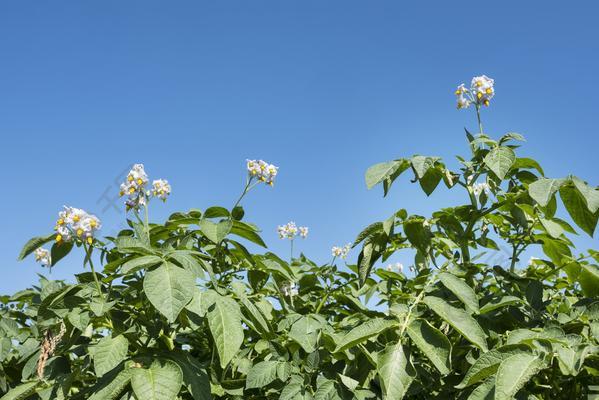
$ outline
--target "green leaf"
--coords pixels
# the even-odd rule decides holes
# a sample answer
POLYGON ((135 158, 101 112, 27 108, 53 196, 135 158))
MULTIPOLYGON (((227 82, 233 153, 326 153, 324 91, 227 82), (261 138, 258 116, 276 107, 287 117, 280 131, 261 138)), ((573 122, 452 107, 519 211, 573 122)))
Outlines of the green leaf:
POLYGON ((52 245, 51 250, 51 265, 54 266, 63 258, 70 253, 74 245, 74 242, 57 242, 52 245))
POLYGON ((444 300, 440 298, 431 296, 427 296, 422 301, 433 311, 453 327, 469 341, 485 352, 488 350, 486 342, 486 335, 475 319, 471 317, 469 313, 464 310, 451 306, 444 300))
POLYGON ((418 179, 422 179, 430 168, 434 167, 436 161, 440 159, 437 157, 415 156, 411 158, 411 164, 418 179))
POLYGON ((337 344, 337 346, 334 352, 342 351, 366 340, 372 337, 380 334, 386 330, 393 327, 397 327, 398 325, 397 321, 380 318, 374 318, 363 323, 357 326, 343 336, 337 344))
POLYGON ((564 230, 560 224, 552 220, 539 217, 539 219, 542 225, 550 236, 554 238, 559 238, 564 232, 564 230))
POLYGON ((480 314, 485 314, 500 308, 509 306, 519 304, 523 302, 523 300, 517 297, 513 296, 505 296, 498 299, 496 299, 484 305, 480 309, 480 314))
POLYGON ((523 386, 537 373, 544 367, 544 363, 538 356, 525 353, 521 353, 512 356, 502 361, 498 369, 495 382, 495 400, 511 400, 523 386))
POLYGON ((514 152, 511 148, 503 146, 499 146, 492 149, 484 158, 484 162, 488 167, 498 178, 503 180, 515 161, 516 157, 514 152))
POLYGON ((443 285, 455 295, 459 299, 463 302, 467 309, 472 313, 479 313, 479 304, 478 299, 474 291, 465 281, 450 273, 442 272, 438 276, 443 285))
POLYGON ((28 255, 35 251, 38 248, 51 241, 56 237, 56 233, 51 234, 46 236, 35 237, 29 240, 24 246, 18 256, 18 260, 22 260, 28 255))
POLYGON ((525 141, 525 139, 521 134, 514 132, 509 132, 501 137, 499 141, 499 144, 502 144, 510 140, 523 141, 525 141))
POLYGON ((432 167, 434 168, 429 168, 422 178, 419 179, 419 183, 422 189, 426 194, 428 196, 433 193, 436 188, 441 180, 444 176, 443 172, 439 169, 432 167))
POLYGON ((240 309, 237 303, 230 298, 219 296, 207 313, 208 322, 219 357, 221 367, 225 368, 239 350, 243 342, 244 336, 244 332, 241 323, 240 309))
POLYGON ((252 242, 260 246, 265 248, 267 247, 261 237, 257 234, 255 229, 251 225, 247 224, 237 221, 233 221, 232 226, 230 233, 239 236, 252 242))
POLYGON ((408 389, 415 377, 416 373, 410 359, 408 351, 401 343, 387 345, 385 350, 378 355, 377 368, 384 400, 401 400, 406 394, 408 389))
POLYGON ((0 398, 0 400, 23 400, 27 399, 30 395, 34 393, 35 389, 39 386, 40 382, 36 381, 34 382, 30 382, 24 383, 8 391, 5 395, 0 398))
POLYGON ((553 197, 554 195, 565 182, 565 179, 555 179, 541 178, 534 182, 529 185, 528 190, 529 195, 540 205, 543 207, 547 206, 553 197))
POLYGON ((246 388, 248 389, 265 387, 276 379, 277 379, 277 368, 280 362, 274 361, 262 361, 252 366, 247 375, 246 380, 246 388))
POLYGON ((207 219, 201 219, 199 225, 199 226, 204 235, 211 241, 216 244, 219 244, 230 232, 232 228, 232 221, 227 219, 228 220, 223 220, 217 223, 215 223, 207 219))
POLYGON ((293 323, 288 336, 299 344, 307 353, 311 353, 315 351, 318 337, 318 331, 322 324, 316 319, 308 315, 300 317, 297 321, 293 323))
POLYGON ((595 297, 599 296, 599 268, 595 265, 588 265, 582 264, 580 272, 578 276, 578 280, 585 295, 589 297, 595 297))
POLYGON ((592 213, 596 213, 599 208, 599 190, 593 188, 588 185, 583 181, 577 177, 573 176, 572 181, 575 187, 584 199, 587 205, 588 210, 592 213))
POLYGON ((588 234, 592 237, 599 217, 599 212, 592 213, 588 208, 585 199, 576 188, 572 186, 565 185, 560 188, 560 196, 565 207, 573 221, 588 234))
POLYGON ((209 378, 205 370, 202 366, 199 361, 194 358, 190 355, 179 351, 172 351, 168 353, 168 357, 180 367, 183 374, 183 383, 192 396, 194 400, 211 400, 212 398, 209 378))
POLYGON ((402 168, 404 170, 407 168, 405 160, 395 160, 392 161, 376 164, 370 167, 366 172, 365 177, 365 181, 368 189, 370 189, 390 176, 402 168))
POLYGON ((153 255, 143 256, 134 258, 128 261, 123 264, 120 272, 123 274, 128 274, 136 272, 142 269, 156 265, 162 262, 162 260, 160 257, 153 255))
POLYGON ((420 349, 439 371, 443 375, 450 373, 450 362, 451 344, 445 335, 426 321, 417 319, 411 322, 408 326, 406 332, 419 349, 420 349))
POLYGON ((523 353, 526 354, 531 354, 525 350, 528 347, 520 345, 508 345, 484 353, 477 359, 467 372, 461 382, 456 388, 461 389, 473 385, 482 381, 488 377, 495 374, 498 369, 501 362, 506 359, 514 355, 523 353))
POLYGON ((342 398, 339 394, 335 386, 335 381, 326 379, 322 382, 318 383, 317 391, 314 394, 314 400, 342 400, 342 398))
POLYGON ((182 385, 183 375, 181 370, 177 364, 169 360, 156 360, 147 368, 136 368, 132 369, 131 386, 137 398, 147 400, 176 400, 182 385))
POLYGON ((182 309, 190 302, 193 296, 195 287, 195 276, 190 272, 184 269, 178 267, 169 262, 165 262, 156 269, 148 271, 144 277, 143 286, 144 292, 154 307, 167 318, 169 322, 174 322, 182 309))
POLYGON ((104 375, 92 389, 93 394, 88 400, 118 400, 120 395, 129 384, 131 379, 131 369, 125 369, 116 373, 111 372, 104 375))
POLYGON ((432 236, 429 229, 424 226, 424 219, 419 217, 414 217, 404 221, 403 226, 404 231, 409 241, 414 247, 418 249, 424 253, 427 253, 430 246, 432 236))
POLYGON ((477 387, 469 396, 466 400, 494 400, 495 396, 495 379, 490 378, 477 387))
POLYGON ((568 245, 563 240, 553 239, 546 237, 542 237, 542 248, 544 252, 551 260, 555 264, 560 267, 564 264, 563 261, 564 257, 571 257, 571 251, 568 245))
POLYGON ((516 159, 512 167, 512 168, 519 169, 535 169, 543 176, 544 176, 544 172, 541 166, 538 162, 533 159, 529 158, 516 158, 516 159))
POLYGON ((143 242, 139 239, 131 236, 121 236, 116 239, 115 243, 117 250, 121 253, 131 253, 148 254, 152 254, 152 250, 143 242))
POLYGON ((187 251, 183 250, 178 250, 168 255, 170 260, 175 262, 188 271, 192 273, 199 278, 204 278, 205 274, 201 264, 196 257, 187 251))
POLYGON ((120 335, 113 338, 111 337, 104 337, 95 345, 89 347, 89 351, 93 359, 95 371, 98 377, 100 377, 117 366, 127 358, 128 346, 128 341, 124 336, 120 335))

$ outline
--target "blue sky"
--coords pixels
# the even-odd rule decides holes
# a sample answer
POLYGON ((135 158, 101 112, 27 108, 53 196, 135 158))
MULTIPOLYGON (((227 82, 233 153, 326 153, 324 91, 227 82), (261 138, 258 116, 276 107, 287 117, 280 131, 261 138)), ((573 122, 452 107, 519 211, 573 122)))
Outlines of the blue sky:
MULTIPOLYGON (((0 246, 0 293, 12 292, 34 283, 42 270, 31 258, 19 263, 15 259, 22 245, 31 237, 49 233, 63 203, 90 210, 103 220, 107 235, 121 224, 125 214, 104 202, 102 195, 116 196, 115 180, 130 163, 143 162, 151 178, 167 178, 174 190, 167 204, 153 204, 150 211, 153 221, 161 221, 171 212, 215 205, 231 206, 245 183, 245 158, 263 158, 281 167, 275 188, 257 187, 244 202, 247 218, 261 226, 270 250, 287 254, 287 244, 276 239, 276 225, 292 220, 311 229, 309 238, 295 246, 320 262, 328 261, 332 245, 350 242, 363 227, 401 208, 425 215, 434 209, 459 202, 459 194, 442 189, 428 198, 404 176, 385 200, 379 190, 366 191, 363 172, 374 163, 412 154, 441 155, 450 166, 458 167, 453 155, 466 153, 463 126, 476 127, 472 112, 455 110, 454 87, 484 73, 496 79, 496 98, 483 116, 487 133, 496 136, 512 130, 524 134, 528 140, 520 154, 538 158, 551 178, 573 173, 597 185, 596 151, 599 143, 596 126, 599 59, 599 6, 594 2, 516 2, 276 1, 143 1, 1 2, 0 7, 0 178, 2 182, 0 246)), ((66 278, 81 269, 81 256, 73 253, 52 272, 54 278, 66 278)), ((577 241, 584 247, 597 247, 597 240, 581 236, 577 241)))

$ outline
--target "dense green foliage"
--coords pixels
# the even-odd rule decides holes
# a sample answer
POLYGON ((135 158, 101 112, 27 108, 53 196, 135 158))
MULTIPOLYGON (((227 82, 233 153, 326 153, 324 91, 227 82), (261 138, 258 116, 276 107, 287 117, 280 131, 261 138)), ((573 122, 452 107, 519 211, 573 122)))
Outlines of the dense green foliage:
MULTIPOLYGON (((447 399, 583 399, 599 390, 599 253, 578 254, 570 238, 579 229, 592 236, 599 216, 599 190, 574 176, 550 180, 536 160, 515 155, 522 137, 511 132, 494 141, 480 127, 477 135, 466 132, 471 155, 460 159, 459 170, 450 170, 438 157, 415 156, 378 164, 366 171, 366 183, 369 188, 382 184, 385 195, 401 173, 413 172, 413 179, 429 195, 443 182, 448 189, 463 191, 466 204, 442 208, 427 218, 402 210, 363 229, 352 246, 361 249, 355 264, 334 262, 319 266, 302 255, 287 262, 273 253, 251 254, 243 243, 265 246, 255 225, 245 222, 242 206, 173 213, 163 224, 150 223, 137 215, 117 237, 54 243, 51 254, 54 265, 76 247, 85 250, 84 269, 72 284, 43 278, 37 286, 0 299, 0 399, 168 400, 173 399, 447 399), (396 252, 414 254, 412 273, 377 267, 396 252), (521 254, 531 245, 545 255, 518 269, 521 254), (494 265, 487 254, 508 247, 507 265, 494 265), (573 224, 556 216, 559 202, 573 224)), ((19 257, 23 258, 56 237, 56 233, 30 240, 19 257)), ((482 103, 475 106, 479 117, 482 103)))

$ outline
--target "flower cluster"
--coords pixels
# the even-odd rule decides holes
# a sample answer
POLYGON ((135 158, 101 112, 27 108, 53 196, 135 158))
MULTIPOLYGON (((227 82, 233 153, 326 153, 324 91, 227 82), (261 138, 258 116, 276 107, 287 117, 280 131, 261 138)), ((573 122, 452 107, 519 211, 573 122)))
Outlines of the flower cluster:
POLYGON ((455 94, 457 97, 457 107, 460 109, 469 107, 473 103, 478 106, 482 105, 489 106, 490 102, 494 95, 494 80, 484 75, 472 78, 470 89, 466 88, 464 84, 460 84, 456 89, 455 94))
POLYGON ((34 253, 35 257, 35 261, 40 263, 41 265, 45 267, 51 265, 51 257, 50 252, 46 249, 40 247, 36 249, 34 253))
POLYGON ((120 185, 120 196, 127 196, 127 200, 125 202, 127 209, 134 209, 138 210, 141 206, 145 206, 147 203, 147 197, 146 186, 148 182, 148 177, 145 171, 143 164, 134 164, 127 176, 126 181, 120 185))
POLYGON ((295 222, 292 221, 284 225, 278 225, 277 230, 280 239, 288 239, 292 240, 299 235, 303 239, 307 238, 308 232, 308 227, 297 227, 295 222))
POLYGON ((152 194, 156 197, 160 198, 162 201, 166 201, 166 198, 170 195, 171 191, 171 187, 167 180, 161 179, 157 179, 159 180, 154 180, 152 186, 152 194))
POLYGON ((488 195, 490 192, 490 187, 488 183, 484 182, 482 183, 476 183, 472 185, 472 190, 475 196, 478 197, 484 192, 488 195))
POLYGON ((282 291, 285 297, 293 297, 298 295, 299 291, 297 285, 293 282, 289 282, 282 287, 282 291))
POLYGON ((351 243, 349 243, 342 247, 334 246, 333 246, 331 250, 331 252, 333 257, 338 257, 342 259, 346 258, 351 248, 351 243))
POLYGON ((302 239, 305 239, 307 237, 309 229, 308 227, 299 227, 299 234, 302 239))
POLYGON ((152 195, 165 201, 171 192, 171 187, 167 180, 162 179, 154 180, 152 184, 152 191, 146 189, 149 180, 144 168, 144 164, 134 164, 132 168, 129 172, 125 181, 120 186, 120 196, 127 196, 125 203, 127 210, 133 209, 137 212, 142 206, 146 206, 149 198, 152 195))
POLYGON ((278 167, 272 164, 270 164, 262 160, 251 160, 247 159, 247 168, 250 178, 256 178, 260 181, 272 186, 274 184, 274 180, 278 172, 278 167))
POLYGON ((404 267, 402 263, 396 262, 398 263, 387 265, 386 270, 390 272, 396 271, 401 272, 403 272, 403 269, 404 267))
POLYGON ((57 233, 55 238, 56 242, 68 242, 75 238, 90 244, 93 242, 94 235, 97 230, 101 228, 101 222, 96 216, 88 213, 84 210, 72 207, 64 206, 64 210, 59 213, 59 217, 56 223, 55 230, 57 233))

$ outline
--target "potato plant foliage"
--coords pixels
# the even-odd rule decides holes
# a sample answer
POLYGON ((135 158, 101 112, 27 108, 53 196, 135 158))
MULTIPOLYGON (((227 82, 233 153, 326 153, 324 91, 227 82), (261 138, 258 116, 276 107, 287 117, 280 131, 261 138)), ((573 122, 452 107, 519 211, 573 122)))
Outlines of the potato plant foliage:
MULTIPOLYGON (((368 188, 380 185, 386 195, 400 175, 408 173, 427 195, 442 186, 463 194, 464 204, 447 205, 426 218, 401 209, 362 230, 353 244, 359 254, 354 261, 337 259, 320 266, 303 255, 290 259, 264 250, 254 254, 248 248, 266 247, 255 224, 247 222, 239 200, 233 208, 215 207, 173 213, 164 223, 151 222, 136 212, 148 204, 131 197, 136 188, 127 185, 131 210, 128 226, 115 237, 63 240, 56 242, 57 232, 30 240, 19 255, 22 259, 52 241, 52 265, 79 247, 84 268, 69 282, 41 278, 37 286, 0 298, 0 399, 185 400, 232 399, 326 400, 341 399, 599 399, 599 253, 592 250, 581 254, 573 245, 572 234, 593 234, 599 215, 599 190, 577 177, 548 178, 537 161, 516 155, 524 137, 512 132, 495 139, 483 132, 479 114, 492 97, 489 89, 479 96, 475 87, 457 94, 460 108, 475 107, 479 122, 478 133, 466 132, 470 156, 460 158, 454 171, 439 158, 419 155, 376 164, 365 173, 368 188), (414 257, 409 273, 379 266, 398 251, 414 257), (489 255, 501 248, 509 248, 506 265, 494 265, 489 255), (539 251, 528 264, 520 260, 528 247, 539 251)), ((255 164, 256 171, 270 170, 270 183, 277 170, 255 164)), ((244 194, 260 180, 248 179, 244 194)))

